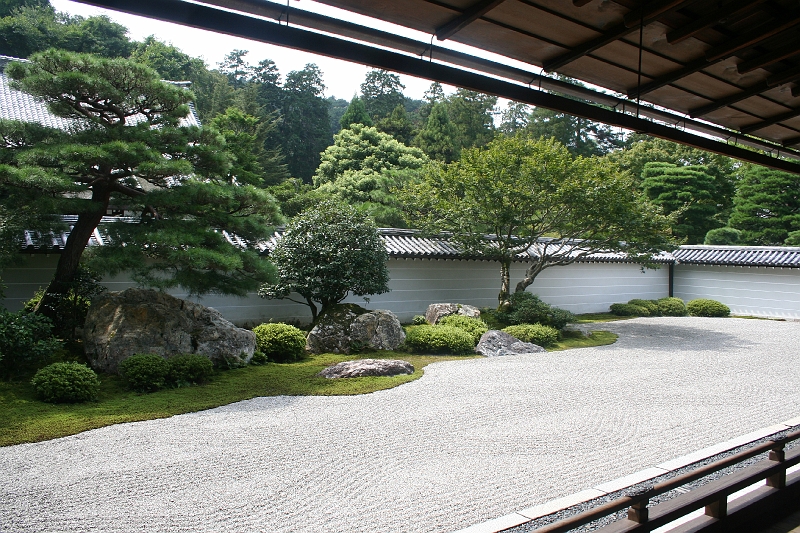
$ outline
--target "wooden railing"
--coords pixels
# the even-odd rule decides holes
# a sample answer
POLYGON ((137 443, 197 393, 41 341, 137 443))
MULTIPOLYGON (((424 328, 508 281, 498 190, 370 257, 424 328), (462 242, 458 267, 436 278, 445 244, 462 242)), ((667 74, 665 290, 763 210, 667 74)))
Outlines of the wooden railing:
MULTIPOLYGON (((600 533, 648 532, 682 518, 705 507, 705 514, 677 527, 670 532, 695 531, 718 524, 736 513, 743 513, 749 507, 753 509, 760 504, 789 492, 787 487, 791 488, 793 493, 800 488, 800 472, 796 472, 787 477, 787 469, 800 463, 800 445, 786 452, 785 445, 800 438, 800 430, 780 438, 771 440, 673 478, 624 496, 566 519, 535 529, 535 533, 562 533, 596 521, 628 508, 627 519, 619 520, 596 531, 600 533), (648 506, 651 499, 677 488, 757 456, 769 451, 768 458, 757 462, 651 507, 648 506), (728 496, 761 481, 766 481, 765 485, 729 503, 728 496)), ((800 508, 800 500, 795 496, 792 501, 800 508)))

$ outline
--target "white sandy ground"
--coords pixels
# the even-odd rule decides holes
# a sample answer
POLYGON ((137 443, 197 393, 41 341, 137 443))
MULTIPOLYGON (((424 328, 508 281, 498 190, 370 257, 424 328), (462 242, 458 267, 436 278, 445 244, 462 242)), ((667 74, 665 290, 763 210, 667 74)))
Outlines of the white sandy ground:
POLYGON ((562 352, 438 363, 427 367, 423 379, 390 390, 354 397, 266 397, 167 419, 117 425, 47 442, 0 448, 0 532, 39 532, 449 532, 579 491, 800 414, 800 322, 730 319, 644 318, 601 325, 621 335, 615 345, 562 352))

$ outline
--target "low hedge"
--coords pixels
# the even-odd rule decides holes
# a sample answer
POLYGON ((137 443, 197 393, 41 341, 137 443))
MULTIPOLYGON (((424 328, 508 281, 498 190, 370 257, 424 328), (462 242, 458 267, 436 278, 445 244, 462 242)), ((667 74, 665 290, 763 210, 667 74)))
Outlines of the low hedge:
POLYGON ((505 327, 503 331, 522 341, 532 343, 544 347, 550 346, 558 342, 559 336, 558 330, 552 327, 539 324, 522 324, 505 327))
POLYGON ((687 313, 686 305, 682 299, 674 297, 668 297, 657 300, 659 313, 663 316, 685 316, 687 313))
POLYGON ((631 305, 635 305, 647 309, 651 316, 658 316, 660 313, 658 304, 656 300, 632 299, 626 302, 631 305))
POLYGON ((168 359, 169 371, 168 379, 171 384, 178 386, 189 384, 200 384, 205 382, 212 376, 214 371, 213 364, 209 358, 199 354, 183 354, 168 359))
POLYGON ((155 354, 134 354, 121 362, 119 366, 120 374, 125 380, 127 387, 132 390, 138 392, 153 392, 163 388, 167 384, 170 372, 170 366, 166 359, 159 355, 155 354))
POLYGON ((405 342, 413 351, 425 353, 448 353, 458 355, 470 354, 474 349, 475 343, 473 335, 461 329, 452 326, 442 325, 421 325, 408 328, 405 342))
POLYGON ((472 318, 461 315, 450 315, 442 318, 438 321, 438 325, 455 327, 464 331, 472 335, 476 344, 479 341, 482 335, 488 331, 488 326, 483 320, 476 318, 472 318))
POLYGON ((730 315, 730 308, 718 301, 709 299, 695 299, 688 302, 686 307, 691 316, 702 317, 726 317, 730 315))
POLYGON ((611 313, 620 316, 627 316, 644 317, 651 316, 650 311, 646 308, 638 305, 626 303, 615 303, 610 306, 611 313))
POLYGON ((48 365, 36 372, 31 383, 38 397, 45 402, 56 403, 80 403, 95 400, 99 392, 100 382, 97 375, 92 369, 85 365, 73 362, 61 362, 48 365))

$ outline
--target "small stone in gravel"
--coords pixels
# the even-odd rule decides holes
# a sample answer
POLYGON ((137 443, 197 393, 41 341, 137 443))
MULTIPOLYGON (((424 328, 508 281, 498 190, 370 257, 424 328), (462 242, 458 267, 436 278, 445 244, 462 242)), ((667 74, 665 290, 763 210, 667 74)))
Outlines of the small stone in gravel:
POLYGON ((328 378, 347 378, 373 376, 393 376, 403 374, 413 374, 415 368, 409 363, 402 360, 385 360, 363 359, 361 360, 347 361, 328 367, 321 371, 318 375, 328 378))
POLYGON ((488 357, 491 357, 529 353, 539 353, 547 351, 540 346, 532 343, 523 342, 509 334, 505 332, 497 330, 490 330, 483 334, 475 350, 475 352, 488 357))

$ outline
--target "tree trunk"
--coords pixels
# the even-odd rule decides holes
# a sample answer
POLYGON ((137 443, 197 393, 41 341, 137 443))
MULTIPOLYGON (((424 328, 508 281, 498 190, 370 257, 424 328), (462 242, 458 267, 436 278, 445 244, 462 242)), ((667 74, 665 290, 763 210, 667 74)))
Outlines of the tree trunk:
POLYGON ((501 263, 501 289, 498 298, 499 302, 498 311, 501 311, 510 305, 510 262, 509 260, 503 260, 501 263))
POLYGON ((533 263, 526 269, 525 275, 521 281, 517 283, 515 288, 515 292, 524 292, 529 286, 533 284, 536 276, 544 269, 544 264, 541 260, 537 262, 533 263))
POLYGON ((307 302, 312 314, 312 324, 316 324, 318 316, 318 310, 316 306, 313 301, 309 298, 306 298, 307 302))
POLYGON ((92 202, 98 207, 94 212, 80 214, 70 233, 59 259, 53 279, 33 311, 46 316, 55 322, 57 318, 57 305, 60 299, 68 293, 77 270, 83 253, 94 231, 107 211, 110 198, 110 190, 96 186, 93 191, 92 202))

